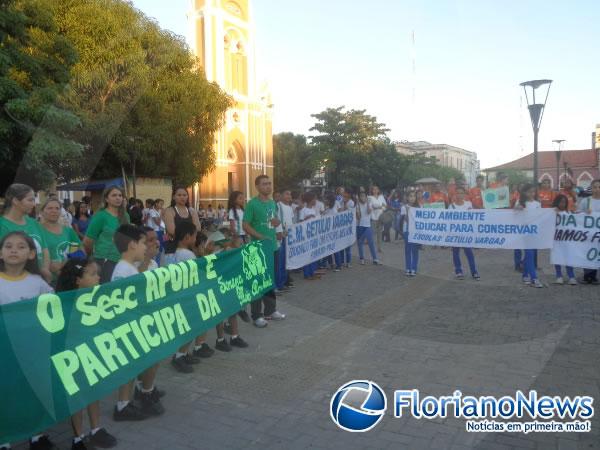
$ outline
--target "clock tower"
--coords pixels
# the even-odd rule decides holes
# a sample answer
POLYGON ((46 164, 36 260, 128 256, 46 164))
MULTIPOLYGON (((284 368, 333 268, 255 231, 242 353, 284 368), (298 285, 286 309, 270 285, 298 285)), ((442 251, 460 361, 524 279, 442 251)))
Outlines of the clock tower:
POLYGON ((227 111, 225 126, 216 133, 213 146, 216 158, 216 168, 193 187, 193 199, 197 206, 200 202, 206 207, 209 202, 225 206, 230 192, 237 190, 242 191, 248 199, 255 195, 254 178, 262 173, 273 177, 272 109, 270 94, 266 88, 258 89, 255 66, 254 32, 249 0, 190 0, 189 25, 189 43, 204 69, 208 81, 216 82, 234 101, 234 105, 227 111))

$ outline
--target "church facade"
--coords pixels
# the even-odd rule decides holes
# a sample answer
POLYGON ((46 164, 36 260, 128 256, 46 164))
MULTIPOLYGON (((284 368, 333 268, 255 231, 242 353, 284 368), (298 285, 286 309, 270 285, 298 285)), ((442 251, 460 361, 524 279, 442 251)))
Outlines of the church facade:
POLYGON ((254 178, 261 174, 273 175, 272 105, 270 95, 266 88, 259 88, 256 76, 256 67, 254 33, 249 0, 190 0, 189 25, 189 43, 204 69, 207 79, 218 84, 234 101, 234 105, 226 112, 226 125, 216 134, 213 146, 216 158, 216 168, 192 188, 192 196, 196 206, 201 203, 206 207, 208 203, 225 205, 231 191, 243 191, 247 199, 255 195, 254 178))

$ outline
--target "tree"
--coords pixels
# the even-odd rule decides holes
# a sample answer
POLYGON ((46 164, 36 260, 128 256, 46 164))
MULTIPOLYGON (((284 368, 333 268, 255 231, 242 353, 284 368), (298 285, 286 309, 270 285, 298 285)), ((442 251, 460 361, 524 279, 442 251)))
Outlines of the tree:
POLYGON ((61 177, 66 162, 81 155, 84 148, 72 139, 72 134, 80 125, 79 118, 56 104, 56 98, 69 80, 69 71, 77 59, 75 48, 60 34, 52 15, 37 1, 19 2, 12 0, 0 0, 0 100, 0 188, 3 192, 8 185, 15 181, 25 182, 36 189, 48 187, 52 182, 61 177))
POLYGON ((424 153, 419 153, 408 155, 402 155, 405 163, 403 171, 401 175, 402 184, 407 185, 413 184, 417 179, 428 177, 435 177, 446 184, 452 177, 456 180, 460 180, 464 179, 464 174, 459 170, 454 168, 441 166, 435 157, 429 157, 424 153))
POLYGON ((525 172, 517 169, 507 169, 502 171, 508 176, 509 184, 511 186, 516 186, 520 184, 529 183, 533 183, 533 178, 528 176, 525 172))
POLYGON ((276 189, 293 189, 298 188, 302 180, 311 178, 318 166, 313 149, 307 142, 307 138, 303 135, 299 135, 289 132, 283 132, 273 136, 274 162, 274 178, 276 189))
POLYGON ((170 176, 178 183, 191 184, 214 167, 213 145, 215 132, 224 124, 224 115, 232 100, 215 84, 208 82, 202 70, 182 39, 164 30, 126 2, 119 0, 40 0, 53 13, 62 33, 72 42, 79 54, 79 62, 73 67, 70 88, 60 98, 61 104, 81 118, 83 125, 77 137, 85 146, 85 158, 72 162, 72 177, 111 177, 121 173, 123 167, 130 169, 135 160, 139 173, 148 176, 170 176))

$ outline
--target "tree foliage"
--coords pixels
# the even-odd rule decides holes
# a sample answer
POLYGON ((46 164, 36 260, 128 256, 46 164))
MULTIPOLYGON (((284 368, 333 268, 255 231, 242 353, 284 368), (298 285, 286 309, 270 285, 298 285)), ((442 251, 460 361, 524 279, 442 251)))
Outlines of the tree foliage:
POLYGON ((276 189, 297 189, 302 181, 302 180, 311 178, 318 165, 314 157, 313 149, 308 145, 307 138, 303 135, 297 135, 290 132, 286 132, 273 135, 274 163, 274 178, 276 189))
POLYGON ((13 181, 26 182, 36 188, 45 187, 59 177, 68 160, 82 155, 83 147, 72 139, 72 135, 80 125, 78 117, 56 104, 57 98, 69 80, 69 71, 77 59, 76 51, 70 42, 60 33, 51 13, 37 1, 19 2, 12 0, 0 0, 0 188, 2 192, 13 181))

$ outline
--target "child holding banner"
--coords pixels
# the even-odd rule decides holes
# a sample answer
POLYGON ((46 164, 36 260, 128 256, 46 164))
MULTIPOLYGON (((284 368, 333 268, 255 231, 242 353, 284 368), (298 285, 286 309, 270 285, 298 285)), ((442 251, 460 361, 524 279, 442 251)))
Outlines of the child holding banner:
MULTIPOLYGON (((37 259, 36 243, 22 231, 13 231, 7 233, 0 241, 0 306, 36 297, 42 294, 53 292, 52 288, 48 285, 41 275, 37 259)), ((57 448, 47 435, 37 435, 30 438, 29 448, 35 450, 48 450, 57 448)), ((10 443, 0 444, 0 449, 10 449, 10 443)))
MULTIPOLYGON (((56 292, 62 292, 80 289, 91 288, 99 284, 100 279, 99 268, 96 262, 89 258, 74 258, 66 261, 59 274, 56 285, 56 292)), ((104 428, 100 427, 100 402, 96 401, 87 406, 87 411, 91 430, 89 436, 89 442, 93 447, 108 448, 114 447, 117 443, 117 439, 104 428)), ((74 434, 71 450, 87 450, 83 428, 83 422, 84 410, 81 410, 71 416, 71 423, 74 434)))
MULTIPOLYGON (((465 200, 465 188, 461 186, 457 186, 455 192, 455 200, 450 205, 450 209, 465 210, 473 209, 472 202, 465 200)), ((467 258, 471 274, 474 280, 480 280, 480 276, 477 271, 474 254, 472 248, 464 247, 462 248, 467 258)), ((464 279, 460 256, 461 247, 452 247, 453 263, 454 265, 456 278, 460 280, 464 279)))
MULTIPOLYGON (((545 286, 539 281, 536 270, 537 251, 534 249, 525 249, 524 254, 524 266, 522 279, 525 284, 538 288, 542 288, 545 286)), ((541 203, 536 200, 536 188, 531 184, 525 184, 522 189, 519 197, 519 201, 514 209, 537 209, 541 208, 541 203)))
MULTIPOLYGON (((555 198, 552 205, 559 214, 562 212, 569 212, 569 200, 565 195, 559 194, 555 198)), ((568 285, 577 285, 577 283, 573 267, 566 266, 566 270, 568 278, 568 285)), ((564 285, 564 280, 562 274, 562 269, 560 265, 555 265, 555 271, 556 277, 555 284, 564 285)))
POLYGON ((420 208, 416 191, 412 191, 407 194, 406 203, 401 209, 401 218, 403 233, 403 237, 405 249, 405 275, 413 277, 417 275, 419 256, 419 244, 409 242, 409 214, 411 208, 420 208))

